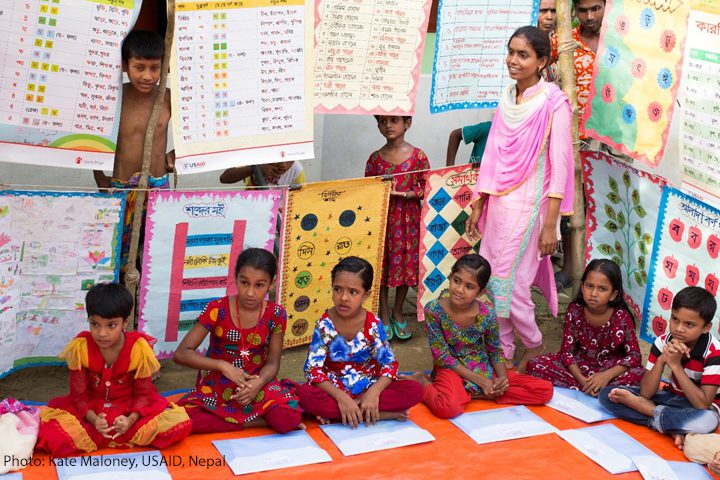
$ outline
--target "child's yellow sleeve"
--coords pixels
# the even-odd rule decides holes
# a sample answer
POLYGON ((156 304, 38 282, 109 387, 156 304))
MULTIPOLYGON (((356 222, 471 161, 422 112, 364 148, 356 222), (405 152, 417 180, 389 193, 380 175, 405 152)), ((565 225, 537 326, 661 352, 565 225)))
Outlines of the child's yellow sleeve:
POLYGON ((82 370, 82 368, 88 368, 88 347, 86 338, 78 337, 71 340, 59 356, 60 358, 65 359, 70 370, 82 370))
POLYGON ((151 347, 144 338, 139 338, 132 347, 129 367, 129 371, 135 371, 135 378, 145 378, 160 370, 160 365, 151 347))

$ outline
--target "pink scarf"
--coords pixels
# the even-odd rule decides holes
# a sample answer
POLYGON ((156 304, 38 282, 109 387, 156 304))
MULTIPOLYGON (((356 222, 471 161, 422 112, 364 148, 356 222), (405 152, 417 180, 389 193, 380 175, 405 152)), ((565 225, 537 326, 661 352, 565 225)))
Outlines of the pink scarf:
MULTIPOLYGON (((481 192, 493 195, 505 195, 520 186, 534 171, 537 165, 538 159, 549 139, 553 113, 562 102, 568 102, 567 98, 557 86, 540 79, 539 83, 527 90, 524 102, 518 105, 511 101, 515 91, 514 84, 507 87, 502 97, 492 125, 480 168, 478 182, 475 188, 476 196, 481 192)), ((572 158, 570 154, 568 175, 560 211, 568 212, 572 210, 574 184, 572 158)))

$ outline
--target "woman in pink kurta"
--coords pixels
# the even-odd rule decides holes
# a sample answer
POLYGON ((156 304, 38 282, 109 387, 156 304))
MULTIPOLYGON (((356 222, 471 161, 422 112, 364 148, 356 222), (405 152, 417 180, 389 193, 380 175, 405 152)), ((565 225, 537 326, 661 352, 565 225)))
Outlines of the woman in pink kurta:
POLYGON ((510 76, 516 83, 508 86, 501 97, 489 136, 474 194, 473 212, 467 223, 468 235, 472 238, 483 236, 480 252, 492 265, 492 276, 487 287, 493 299, 500 329, 500 339, 505 357, 512 360, 515 352, 514 335, 518 334, 526 350, 517 368, 522 372, 528 360, 538 353, 542 344, 542 336, 536 323, 530 289, 532 284, 538 285, 548 300, 552 313, 557 315, 557 299, 550 256, 556 248, 559 214, 571 214, 573 198, 573 161, 570 124, 571 112, 568 99, 556 86, 542 80, 541 73, 549 61, 550 47, 547 35, 535 28, 527 26, 516 31, 509 41, 506 62, 510 76))

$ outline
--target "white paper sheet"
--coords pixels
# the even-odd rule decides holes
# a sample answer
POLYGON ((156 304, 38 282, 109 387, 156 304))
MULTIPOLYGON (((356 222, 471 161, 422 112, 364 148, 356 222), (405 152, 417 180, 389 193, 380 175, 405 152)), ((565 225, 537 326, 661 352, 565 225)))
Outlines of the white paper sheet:
POLYGON ((468 413, 463 414, 450 421, 479 444, 509 440, 557 432, 557 429, 537 416, 524 406, 517 406, 485 411, 468 413))
POLYGON ((274 434, 255 437, 213 441, 212 443, 224 457, 234 474, 238 475, 304 465, 327 462, 332 460, 328 453, 319 447, 311 437, 304 431, 295 431, 285 434, 274 434))
POLYGON ((355 429, 341 424, 321 425, 322 429, 345 456, 347 456, 434 441, 435 439, 430 433, 410 421, 401 422, 392 420, 378 422, 377 425, 367 427, 364 423, 355 429))
POLYGON ((704 466, 700 464, 689 462, 684 462, 679 461, 675 462, 667 462, 675 473, 679 479, 686 480, 686 479, 701 480, 712 480, 712 476, 708 472, 704 466))
POLYGON ((624 473, 638 470, 631 457, 638 456, 648 456, 660 459, 654 453, 615 426, 609 424, 572 430, 561 431, 557 434, 612 474, 624 473))
POLYGON ((580 391, 557 387, 555 387, 552 399, 546 405, 554 409, 583 421, 587 423, 591 423, 614 418, 617 418, 602 408, 597 398, 592 397, 580 391))
POLYGON ((108 479, 119 480, 172 480, 160 451, 150 451, 133 453, 108 455, 97 455, 56 459, 56 472, 59 480, 104 480, 108 479))
MULTIPOLYGON (((679 478, 666 461, 656 456, 643 456, 633 456, 632 460, 645 480, 680 480, 679 478)), ((695 478, 693 477, 685 477, 688 478, 695 478)))

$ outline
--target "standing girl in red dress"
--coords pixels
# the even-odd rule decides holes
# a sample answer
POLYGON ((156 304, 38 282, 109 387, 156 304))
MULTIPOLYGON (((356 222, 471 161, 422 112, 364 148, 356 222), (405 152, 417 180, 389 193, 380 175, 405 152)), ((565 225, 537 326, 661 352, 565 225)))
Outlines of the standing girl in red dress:
POLYGON ((575 300, 567 308, 562 346, 559 352, 536 357, 528 363, 527 373, 550 381, 557 386, 579 390, 596 397, 604 386, 635 385, 639 384, 645 370, 641 362, 641 354, 634 326, 634 319, 625 301, 622 282, 622 274, 617 264, 608 259, 594 259, 587 266, 581 280, 581 288, 575 300))
POLYGON ((265 300, 277 271, 277 261, 270 252, 259 248, 250 248, 239 254, 235 269, 235 278, 238 294, 211 301, 200 315, 196 323, 183 339, 174 356, 176 362, 199 370, 195 388, 178 402, 184 406, 193 422, 192 433, 205 433, 232 431, 255 426, 269 426, 282 434, 300 427, 302 415, 298 407, 298 398, 276 379, 280 364, 286 321, 286 311, 282 306, 265 300), (209 347, 205 357, 196 351, 209 332, 211 336, 209 347))
POLYGON ((47 451, 58 457, 81 453, 89 453, 104 447, 128 448, 151 445, 157 448, 164 448, 183 439, 190 433, 191 423, 184 409, 170 403, 157 392, 150 376, 161 368, 151 348, 156 339, 139 332, 125 332, 133 306, 132 296, 124 286, 116 283, 101 283, 91 288, 86 295, 86 308, 90 329, 79 334, 67 346, 60 356, 66 360, 70 371, 70 395, 53 399, 40 411, 41 423, 36 448, 47 451))
POLYGON ((370 155, 366 165, 365 176, 394 175, 393 188, 390 199, 381 280, 379 316, 381 317, 388 340, 396 336, 401 339, 409 339, 411 334, 402 314, 402 309, 409 287, 417 285, 419 272, 419 236, 421 205, 425 184, 425 170, 430 169, 428 158, 422 150, 406 142, 404 137, 413 120, 411 116, 382 116, 376 115, 379 131, 387 140, 385 145, 370 155), (388 294, 390 286, 396 288, 394 306, 390 309, 388 302, 388 294))

